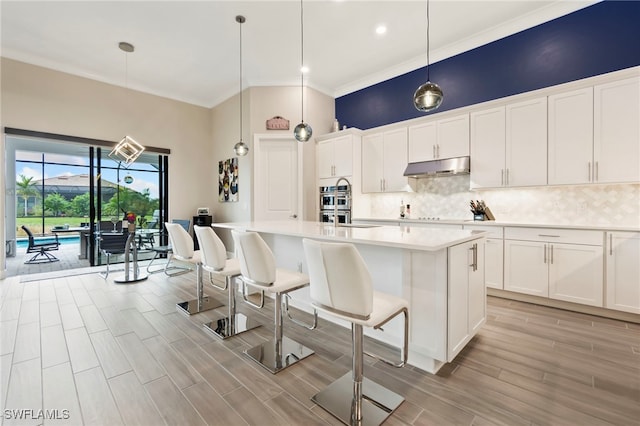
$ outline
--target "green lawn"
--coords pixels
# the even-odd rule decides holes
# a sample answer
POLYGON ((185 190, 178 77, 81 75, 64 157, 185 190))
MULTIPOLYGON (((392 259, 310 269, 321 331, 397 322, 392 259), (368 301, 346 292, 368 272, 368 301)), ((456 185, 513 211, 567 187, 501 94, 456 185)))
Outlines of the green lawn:
MULTIPOLYGON (((21 226, 24 225, 28 227, 34 234, 51 233, 51 228, 55 226, 68 225, 71 227, 76 227, 85 222, 89 222, 89 219, 85 217, 65 217, 45 217, 45 229, 42 233, 42 217, 16 217, 16 225, 17 237, 26 237, 26 233, 22 230, 21 226)), ((149 223, 152 219, 151 216, 146 216, 147 220, 149 223)))

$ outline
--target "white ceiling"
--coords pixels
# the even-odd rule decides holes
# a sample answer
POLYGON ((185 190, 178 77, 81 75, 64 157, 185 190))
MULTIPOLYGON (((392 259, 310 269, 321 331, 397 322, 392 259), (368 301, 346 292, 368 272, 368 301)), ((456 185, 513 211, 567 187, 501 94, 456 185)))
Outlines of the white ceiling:
MULTIPOLYGON (((19 1, 1 0, 1 54, 5 57, 201 106, 212 107, 239 91, 239 25, 234 19, 241 13, 248 20, 242 25, 243 47, 243 86, 300 85, 300 2, 295 0, 275 1, 92 1, 19 1), (117 48, 121 40, 135 45, 135 52, 126 54, 117 48)), ((304 83, 331 96, 339 96, 426 65, 426 2, 422 0, 404 1, 304 0, 304 58, 310 70, 304 83), (389 28, 383 37, 373 32, 378 24, 384 24, 389 28)), ((467 0, 430 0, 430 42, 432 63, 593 4, 599 0, 467 0)))

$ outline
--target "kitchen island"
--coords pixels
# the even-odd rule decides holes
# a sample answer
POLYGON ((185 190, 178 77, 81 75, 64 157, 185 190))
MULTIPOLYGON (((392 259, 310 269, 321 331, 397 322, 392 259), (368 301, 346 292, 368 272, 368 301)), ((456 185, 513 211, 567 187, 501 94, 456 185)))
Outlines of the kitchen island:
MULTIPOLYGON (((410 335, 408 363, 434 374, 445 363, 451 361, 477 332, 486 319, 486 293, 484 283, 484 244, 485 232, 404 226, 335 226, 326 223, 297 221, 265 221, 238 223, 215 223, 211 225, 220 232, 226 232, 230 229, 259 232, 275 254, 277 266, 307 272, 302 243, 303 238, 337 242, 349 242, 355 245, 367 264, 376 290, 401 297, 409 301, 410 335)), ((402 320, 397 318, 381 330, 367 330, 364 334, 397 347, 401 347, 403 334, 402 320)), ((291 304, 307 312, 312 310, 307 287, 294 293, 291 304)), ((349 325, 326 315, 322 317, 344 326, 349 325)))

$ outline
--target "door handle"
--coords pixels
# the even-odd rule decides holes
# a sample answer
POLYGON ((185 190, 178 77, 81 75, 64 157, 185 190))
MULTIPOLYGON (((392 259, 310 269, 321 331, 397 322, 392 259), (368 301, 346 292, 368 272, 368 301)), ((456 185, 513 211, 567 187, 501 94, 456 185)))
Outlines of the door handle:
POLYGON ((289 218, 294 219, 296 219, 298 217, 297 214, 293 213, 295 214, 291 214, 289 217, 289 218))
POLYGON ((594 181, 599 181, 599 163, 597 160, 595 163, 595 177, 594 181))
POLYGON ((543 263, 547 264, 547 246, 548 245, 544 244, 543 255, 543 263))
POLYGON ((432 145, 432 149, 433 153, 432 155, 434 159, 437 158, 436 155, 436 145, 434 145, 436 144, 432 145))
POLYGON ((509 170, 511 169, 507 168, 506 171, 506 185, 508 186, 510 184, 509 181, 509 170))
POLYGON ((612 235, 613 234, 609 233, 609 254, 612 255, 613 255, 613 250, 612 235))
POLYGON ((504 186, 505 185, 504 180, 504 169, 501 169, 501 186, 504 186))
POLYGON ((474 243, 470 249, 468 250, 472 251, 472 264, 468 266, 470 266, 472 267, 472 271, 477 271, 477 243, 474 243))
POLYGON ((588 181, 591 182, 592 180, 591 166, 591 162, 588 162, 588 181))
POLYGON ((550 264, 553 264, 554 262, 554 254, 553 245, 550 245, 550 264))

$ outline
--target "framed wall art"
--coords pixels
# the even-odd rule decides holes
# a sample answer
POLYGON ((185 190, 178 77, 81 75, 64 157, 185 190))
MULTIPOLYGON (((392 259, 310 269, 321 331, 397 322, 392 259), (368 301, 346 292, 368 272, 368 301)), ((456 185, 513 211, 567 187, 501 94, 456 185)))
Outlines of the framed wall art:
POLYGON ((219 202, 238 202, 238 157, 227 159, 228 160, 219 161, 219 174, 218 172, 219 180, 219 194, 218 196, 219 202))

